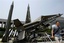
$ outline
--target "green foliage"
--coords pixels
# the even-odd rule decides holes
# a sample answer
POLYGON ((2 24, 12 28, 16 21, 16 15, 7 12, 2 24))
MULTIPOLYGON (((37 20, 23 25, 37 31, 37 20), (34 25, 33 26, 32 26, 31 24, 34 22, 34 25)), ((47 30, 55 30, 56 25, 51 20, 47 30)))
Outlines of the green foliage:
MULTIPOLYGON (((5 28, 1 28, 0 26, 0 39, 2 37, 5 31, 5 28)), ((13 27, 14 28, 10 28, 14 30, 17 28, 13 27)))
POLYGON ((0 39, 2 37, 5 31, 5 28, 1 28, 0 26, 0 39))
POLYGON ((51 34, 51 29, 48 29, 48 28, 44 31, 47 32, 49 34, 51 34))
POLYGON ((51 29, 47 28, 43 28, 45 29, 41 29, 36 32, 48 32, 46 33, 51 34, 51 29))
POLYGON ((0 31, 5 31, 5 28, 1 28, 0 26, 0 31))
POLYGON ((0 31, 0 37, 1 39, 4 33, 4 31, 0 31))

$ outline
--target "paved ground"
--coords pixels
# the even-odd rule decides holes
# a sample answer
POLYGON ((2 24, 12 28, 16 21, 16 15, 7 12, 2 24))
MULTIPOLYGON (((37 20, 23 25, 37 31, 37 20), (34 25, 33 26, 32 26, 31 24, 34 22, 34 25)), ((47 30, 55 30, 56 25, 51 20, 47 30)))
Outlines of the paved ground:
MULTIPOLYGON (((55 43, 55 41, 51 42, 36 42, 39 43, 55 43)), ((5 43, 13 43, 13 41, 12 40, 14 39, 11 40, 8 42, 4 42, 5 43)), ((1 42, 1 38, 0 41, 0 43, 2 43, 4 43, 2 42, 1 42)), ((64 41, 62 42, 63 43, 64 43, 64 41)))
MULTIPOLYGON (((55 43, 55 41, 51 42, 37 42, 40 43, 55 43)), ((63 43, 64 43, 64 41, 62 42, 63 43)))
MULTIPOLYGON (((55 41, 51 42, 36 42, 39 43, 55 43, 55 41)), ((64 43, 64 41, 61 42, 64 43)))
MULTIPOLYGON (((39 43, 55 43, 55 41, 51 42, 36 42, 39 43)), ((4 42, 5 43, 12 43, 12 41, 8 41, 10 42, 4 42)), ((0 42, 0 43, 4 43, 2 42, 0 42)), ((64 41, 62 42, 63 43, 64 43, 64 41)))

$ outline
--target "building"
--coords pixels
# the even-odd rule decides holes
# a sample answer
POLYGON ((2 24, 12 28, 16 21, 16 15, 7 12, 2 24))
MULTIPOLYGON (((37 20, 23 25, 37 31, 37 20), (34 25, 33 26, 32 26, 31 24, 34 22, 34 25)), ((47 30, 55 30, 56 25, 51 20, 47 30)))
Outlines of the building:
MULTIPOLYGON (((6 25, 7 19, 0 19, 0 27, 4 28, 6 25)), ((14 27, 13 23, 13 21, 11 21, 11 25, 13 25, 12 27, 14 27)))

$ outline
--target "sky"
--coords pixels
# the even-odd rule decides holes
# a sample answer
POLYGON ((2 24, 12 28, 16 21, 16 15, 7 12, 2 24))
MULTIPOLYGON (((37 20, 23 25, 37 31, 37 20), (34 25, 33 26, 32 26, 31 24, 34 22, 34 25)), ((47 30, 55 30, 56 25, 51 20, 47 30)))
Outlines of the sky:
MULTIPOLYGON (((3 19, 7 19, 8 18, 8 14, 9 12, 10 6, 12 3, 12 1, 14 1, 14 7, 12 17, 12 21, 13 19, 17 19, 17 18, 22 21, 25 21, 27 11, 28 3, 30 7, 30 12, 32 21, 39 17, 40 16, 45 15, 49 15, 58 14, 59 13, 64 14, 64 0, 4 0, 0 0, 0 18, 3 19)), ((64 17, 64 15, 61 16, 64 17)))

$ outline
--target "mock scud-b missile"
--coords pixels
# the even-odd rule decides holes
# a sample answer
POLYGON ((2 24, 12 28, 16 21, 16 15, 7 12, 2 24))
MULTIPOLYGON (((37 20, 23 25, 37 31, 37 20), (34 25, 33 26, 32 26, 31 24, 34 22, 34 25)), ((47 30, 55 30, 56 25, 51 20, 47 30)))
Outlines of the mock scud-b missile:
POLYGON ((7 42, 8 40, 9 30, 11 26, 11 20, 13 11, 14 3, 13 1, 12 4, 13 5, 11 5, 8 17, 5 29, 6 29, 5 32, 5 33, 2 39, 2 42, 7 42))
POLYGON ((31 21, 30 10, 30 8, 28 4, 27 12, 26 19, 25 23, 30 23, 31 21))

